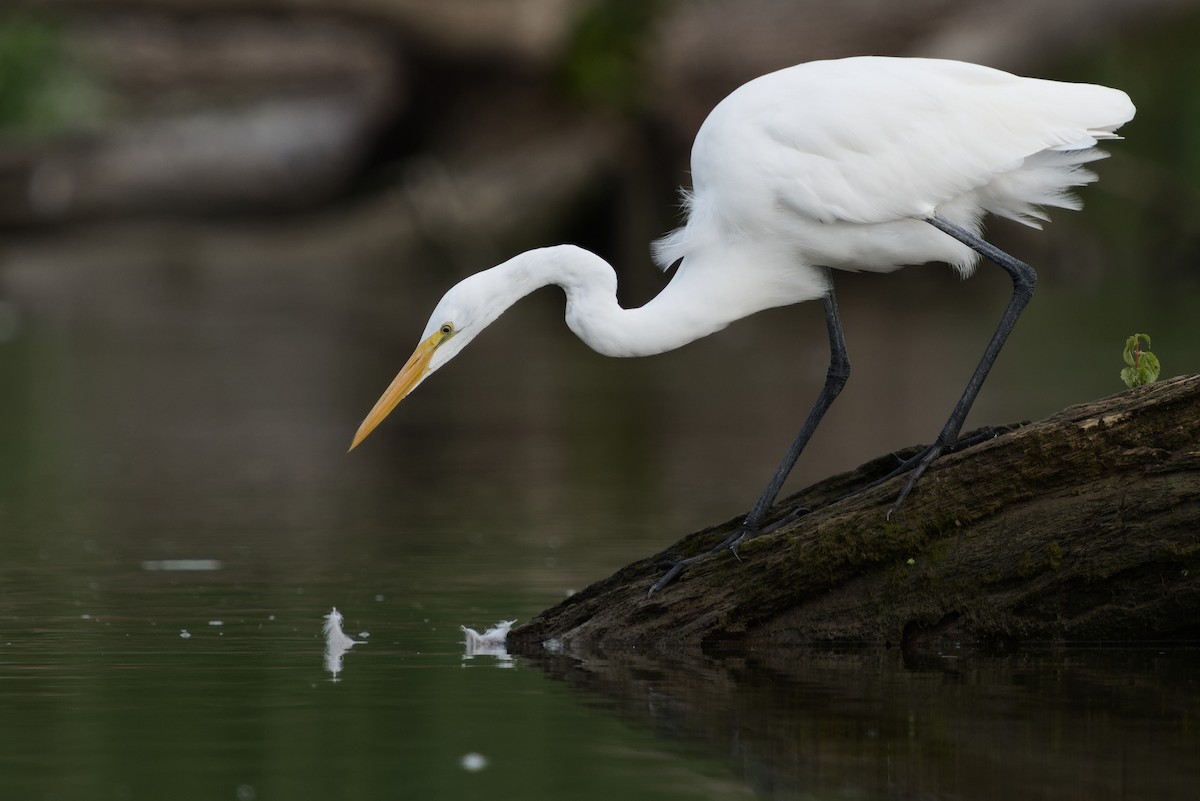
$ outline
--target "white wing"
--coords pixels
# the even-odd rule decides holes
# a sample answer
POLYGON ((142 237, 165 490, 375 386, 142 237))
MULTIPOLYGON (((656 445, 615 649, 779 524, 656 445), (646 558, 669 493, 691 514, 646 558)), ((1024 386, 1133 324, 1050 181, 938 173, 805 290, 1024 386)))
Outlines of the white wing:
MULTIPOLYGON (((1132 117, 1135 109, 1125 93, 1107 87, 1023 78, 985 67, 953 61, 864 57, 806 64, 772 73, 747 83, 719 104, 699 132, 693 149, 692 162, 695 196, 720 198, 720 216, 746 224, 770 219, 772 210, 762 204, 776 203, 795 213, 820 222, 879 223, 930 214, 938 206, 1020 170, 1030 158, 1046 152, 1086 151, 1132 117)), ((1029 198, 1009 198, 1001 185, 992 200, 1004 214, 1006 201, 1017 207, 1048 201, 1046 186, 1017 180, 1011 190, 1035 195, 1029 198)), ((1052 165, 1068 180, 1071 166, 1101 157, 1094 151, 1080 158, 1044 157, 1028 167, 1052 165)))

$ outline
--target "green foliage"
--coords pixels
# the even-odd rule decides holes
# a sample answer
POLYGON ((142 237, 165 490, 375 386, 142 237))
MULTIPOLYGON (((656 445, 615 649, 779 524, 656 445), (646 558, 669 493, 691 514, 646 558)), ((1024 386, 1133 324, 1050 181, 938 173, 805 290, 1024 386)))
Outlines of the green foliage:
POLYGON ((645 50, 661 4, 655 0, 608 0, 593 3, 581 16, 575 30, 573 42, 564 65, 563 76, 568 91, 584 100, 625 109, 635 108, 639 103, 645 80, 645 50))
POLYGON ((1127 339, 1124 351, 1124 360, 1128 366, 1121 371, 1121 377, 1125 384, 1131 388, 1156 382, 1160 373, 1160 364, 1156 356, 1148 350, 1152 345, 1148 335, 1139 333, 1131 336, 1127 339), (1140 343, 1144 338, 1147 351, 1140 350, 1140 343))
POLYGON ((92 113, 96 96, 93 80, 70 68, 61 47, 61 34, 57 26, 43 19, 20 13, 0 14, 0 128, 18 128, 38 130, 57 126, 92 113))
POLYGON ((47 76, 56 60, 57 51, 54 32, 47 26, 26 17, 18 15, 0 17, 0 125, 10 125, 28 121, 39 116, 47 76))

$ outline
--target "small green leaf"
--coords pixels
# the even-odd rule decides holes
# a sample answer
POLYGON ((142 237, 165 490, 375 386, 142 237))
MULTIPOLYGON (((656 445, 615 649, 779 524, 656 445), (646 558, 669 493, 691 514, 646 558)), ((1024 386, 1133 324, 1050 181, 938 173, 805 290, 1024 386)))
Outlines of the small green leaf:
POLYGON ((1141 367, 1143 378, 1143 383, 1154 383, 1158 378, 1161 370, 1158 358, 1152 353, 1148 351, 1142 353, 1141 358, 1141 367))
POLYGON ((1160 365, 1156 356, 1148 350, 1151 345, 1150 335, 1138 333, 1131 336, 1127 339, 1123 355, 1125 361, 1128 366, 1120 374, 1123 382, 1130 388, 1152 383, 1158 379, 1160 372, 1160 365), (1140 344, 1143 339, 1147 350, 1140 350, 1140 344))
POLYGON ((1123 355, 1125 363, 1131 367, 1135 366, 1135 360, 1133 354, 1137 344, 1137 335, 1133 335, 1128 338, 1125 346, 1123 355))

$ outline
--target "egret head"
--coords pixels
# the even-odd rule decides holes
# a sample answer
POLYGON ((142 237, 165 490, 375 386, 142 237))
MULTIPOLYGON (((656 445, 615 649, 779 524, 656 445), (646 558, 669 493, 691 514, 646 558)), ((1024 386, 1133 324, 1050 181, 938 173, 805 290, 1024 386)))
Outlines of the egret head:
POLYGON ((489 270, 468 277, 448 291, 432 313, 414 352, 362 422, 349 449, 356 446, 410 393, 427 377, 455 356, 484 328, 498 317, 509 304, 504 301, 503 294, 495 293, 496 276, 489 270))

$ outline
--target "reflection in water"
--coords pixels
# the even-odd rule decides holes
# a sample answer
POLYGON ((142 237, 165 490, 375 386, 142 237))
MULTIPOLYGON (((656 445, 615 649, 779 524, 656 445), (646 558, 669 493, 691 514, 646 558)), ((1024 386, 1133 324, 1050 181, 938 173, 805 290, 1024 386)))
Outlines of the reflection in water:
POLYGON ((768 798, 1090 799, 1160 799, 1193 797, 1200 782, 1200 733, 1193 724, 1200 712, 1200 652, 1193 650, 1081 650, 980 657, 940 654, 923 657, 880 649, 825 651, 778 649, 731 658, 662 660, 631 653, 585 661, 550 656, 542 665, 551 675, 609 701, 631 721, 649 725, 662 736, 727 760, 753 791, 768 798))
POLYGON ((506 639, 509 632, 516 620, 502 620, 481 634, 472 628, 464 626, 459 627, 465 634, 463 660, 472 659, 476 656, 491 656, 499 659, 501 667, 513 667, 512 658, 506 650, 506 639))
POLYGON ((163 559, 159 560, 144 560, 140 563, 144 571, 179 571, 183 572, 194 571, 213 571, 222 569, 221 561, 216 559, 163 559))
POLYGON ((471 772, 477 772, 484 769, 487 765, 487 758, 481 754, 474 752, 463 755, 460 760, 460 764, 464 770, 471 772))
POLYGON ((343 658, 345 653, 356 644, 365 644, 365 641, 356 641, 345 634, 342 628, 343 616, 335 606, 329 613, 324 616, 325 622, 323 628, 325 639, 325 647, 324 656, 326 669, 331 675, 331 681, 339 681, 338 676, 342 669, 343 658))

